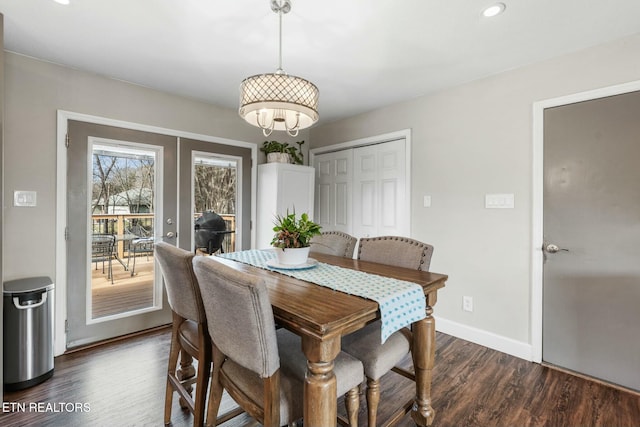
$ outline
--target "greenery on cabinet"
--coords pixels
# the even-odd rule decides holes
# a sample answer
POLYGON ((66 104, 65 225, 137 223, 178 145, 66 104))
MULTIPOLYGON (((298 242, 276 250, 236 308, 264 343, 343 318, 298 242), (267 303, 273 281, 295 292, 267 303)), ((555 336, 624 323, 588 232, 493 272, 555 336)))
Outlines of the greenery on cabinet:
POLYGON ((303 140, 295 143, 298 147, 293 146, 286 142, 270 141, 265 141, 260 149, 262 151, 266 154, 273 153, 286 153, 291 157, 292 163, 297 164, 303 164, 304 156, 301 148, 305 141, 303 140))

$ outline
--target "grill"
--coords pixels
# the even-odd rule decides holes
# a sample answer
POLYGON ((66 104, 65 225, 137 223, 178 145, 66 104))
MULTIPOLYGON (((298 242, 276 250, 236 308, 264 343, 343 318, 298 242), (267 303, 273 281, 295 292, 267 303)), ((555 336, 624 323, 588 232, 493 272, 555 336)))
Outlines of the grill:
POLYGON ((213 254, 219 250, 222 252, 222 245, 225 235, 236 232, 233 230, 226 230, 226 222, 221 216, 212 211, 205 211, 195 222, 195 250, 201 250, 209 254, 213 254))

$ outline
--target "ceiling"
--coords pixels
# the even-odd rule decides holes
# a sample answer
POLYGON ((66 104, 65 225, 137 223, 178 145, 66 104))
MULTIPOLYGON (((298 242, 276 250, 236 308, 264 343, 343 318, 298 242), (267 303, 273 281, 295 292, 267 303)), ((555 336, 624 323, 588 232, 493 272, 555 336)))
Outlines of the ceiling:
MULTIPOLYGON (((504 13, 493 18, 482 18, 481 10, 495 1, 487 0, 292 0, 292 12, 283 16, 283 68, 287 72, 310 80, 320 88, 320 122, 336 120, 521 66, 558 56, 640 32, 640 0, 502 0, 507 6, 504 13)), ((0 12, 4 13, 6 50, 176 94, 195 98, 233 109, 238 107, 238 87, 241 80, 250 75, 276 71, 278 61, 278 16, 270 10, 270 0, 73 0, 66 6, 47 0, 0 0, 0 12)))

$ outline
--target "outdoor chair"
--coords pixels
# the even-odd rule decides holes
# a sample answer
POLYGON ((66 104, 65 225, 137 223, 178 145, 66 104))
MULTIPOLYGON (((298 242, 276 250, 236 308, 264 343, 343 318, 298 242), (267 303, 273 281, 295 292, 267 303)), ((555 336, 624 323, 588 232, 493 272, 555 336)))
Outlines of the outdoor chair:
POLYGON ((105 274, 105 262, 107 267, 107 279, 110 279, 112 284, 114 284, 112 266, 112 260, 116 258, 115 245, 116 240, 114 236, 110 234, 93 234, 92 239, 91 254, 92 258, 91 260, 95 265, 96 271, 98 268, 98 264, 102 262, 102 273, 105 274))
POLYGON ((140 238, 131 240, 129 247, 128 255, 127 260, 127 269, 129 269, 129 263, 132 256, 133 258, 133 263, 132 267, 130 271, 131 276, 134 276, 135 274, 136 259, 138 255, 146 255, 146 260, 149 261, 149 255, 152 255, 154 251, 154 237, 148 237, 146 238, 140 238))

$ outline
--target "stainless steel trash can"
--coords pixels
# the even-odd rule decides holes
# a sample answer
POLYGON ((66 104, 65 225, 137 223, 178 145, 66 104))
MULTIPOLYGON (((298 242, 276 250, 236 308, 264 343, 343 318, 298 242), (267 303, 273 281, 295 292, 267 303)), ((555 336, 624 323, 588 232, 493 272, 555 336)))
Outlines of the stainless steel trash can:
POLYGON ((53 347, 53 323, 54 285, 49 277, 33 277, 4 282, 3 294, 4 313, 3 318, 4 345, 3 370, 4 388, 8 391, 24 389, 40 383, 51 377, 54 370, 53 347))

